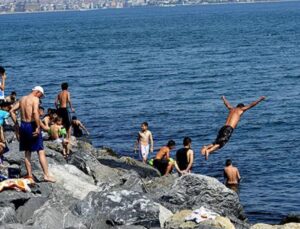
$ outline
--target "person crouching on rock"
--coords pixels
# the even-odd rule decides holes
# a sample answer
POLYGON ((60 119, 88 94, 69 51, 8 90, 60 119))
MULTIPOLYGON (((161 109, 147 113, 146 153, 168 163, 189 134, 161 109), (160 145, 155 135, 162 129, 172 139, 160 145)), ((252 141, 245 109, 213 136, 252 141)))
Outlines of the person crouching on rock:
POLYGON ((171 140, 167 143, 167 145, 162 147, 157 154, 153 162, 153 166, 158 169, 162 176, 167 175, 171 172, 173 168, 174 162, 172 158, 170 158, 170 153, 172 149, 174 149, 176 144, 175 141, 171 140))
POLYGON ((51 141, 52 140, 54 140, 55 143, 62 144, 63 148, 63 155, 66 159, 69 154, 69 149, 68 145, 69 141, 66 139, 65 138, 67 134, 67 132, 65 128, 64 128, 62 124, 63 120, 61 117, 58 117, 54 119, 54 123, 55 124, 51 125, 49 132, 51 141))
POLYGON ((20 142, 20 151, 25 151, 25 164, 27 171, 27 177, 32 178, 31 156, 31 152, 36 151, 38 152, 39 159, 44 175, 44 181, 49 182, 55 182, 55 179, 49 175, 48 167, 48 163, 46 158, 44 149, 42 136, 40 128, 39 106, 40 100, 44 95, 44 89, 40 86, 35 86, 30 94, 21 98, 13 107, 10 112, 11 117, 15 125, 15 129, 17 138, 20 142), (21 121, 21 125, 19 128, 16 113, 20 109, 21 121))
POLYGON ((192 139, 188 137, 185 137, 183 141, 183 144, 184 148, 179 149, 176 153, 176 157, 175 166, 180 176, 191 172, 192 167, 194 159, 194 153, 192 149, 191 148, 192 139))

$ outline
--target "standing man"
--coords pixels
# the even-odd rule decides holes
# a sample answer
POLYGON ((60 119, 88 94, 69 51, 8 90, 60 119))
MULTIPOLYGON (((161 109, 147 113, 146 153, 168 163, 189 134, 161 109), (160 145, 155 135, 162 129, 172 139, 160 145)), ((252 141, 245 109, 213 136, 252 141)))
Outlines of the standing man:
POLYGON ((229 102, 226 100, 225 96, 222 96, 223 101, 226 107, 228 108, 229 112, 225 125, 220 129, 218 135, 216 139, 212 144, 208 145, 202 147, 201 152, 203 156, 204 154, 207 161, 209 154, 217 150, 222 148, 229 140, 233 132, 233 131, 237 126, 243 113, 256 105, 265 99, 264 95, 261 97, 256 101, 246 106, 245 105, 241 103, 239 104, 235 107, 231 106, 229 102))
POLYGON ((226 161, 226 166, 224 169, 224 182, 226 186, 236 192, 238 192, 238 189, 239 183, 241 179, 238 169, 232 165, 232 161, 229 159, 227 160, 226 161))
POLYGON ((0 88, 0 101, 3 102, 5 98, 4 94, 5 86, 6 76, 6 72, 4 68, 5 67, 0 66, 0 73, 1 77, 0 88))
POLYGON ((148 128, 148 124, 147 122, 143 122, 141 125, 141 131, 139 131, 137 140, 135 144, 135 151, 137 151, 137 148, 139 144, 140 153, 140 157, 143 161, 143 163, 146 163, 148 158, 149 152, 153 152, 154 145, 153 141, 153 137, 151 132, 148 128))
POLYGON ((31 157, 31 152, 37 151, 39 158, 40 163, 44 174, 44 180, 47 182, 55 182, 55 179, 49 175, 48 169, 48 165, 44 150, 42 136, 40 128, 39 105, 39 101, 44 95, 44 89, 40 86, 35 86, 30 94, 21 98, 13 107, 10 112, 12 119, 15 124, 17 138, 20 142, 20 151, 25 151, 25 164, 27 171, 28 177, 32 178, 31 157), (16 113, 20 109, 21 123, 20 128, 18 123, 16 113))
POLYGON ((176 157, 175 166, 179 174, 182 175, 192 172, 191 171, 194 159, 194 153, 192 149, 191 148, 192 139, 188 137, 185 137, 183 141, 183 144, 184 148, 179 149, 176 153, 176 157))
POLYGON ((57 110, 57 115, 63 119, 63 124, 67 131, 67 139, 70 140, 71 134, 71 122, 70 115, 68 109, 68 104, 71 109, 72 112, 76 112, 75 111, 72 105, 69 91, 68 90, 68 83, 62 83, 61 86, 62 91, 57 95, 55 102, 55 106, 57 110))

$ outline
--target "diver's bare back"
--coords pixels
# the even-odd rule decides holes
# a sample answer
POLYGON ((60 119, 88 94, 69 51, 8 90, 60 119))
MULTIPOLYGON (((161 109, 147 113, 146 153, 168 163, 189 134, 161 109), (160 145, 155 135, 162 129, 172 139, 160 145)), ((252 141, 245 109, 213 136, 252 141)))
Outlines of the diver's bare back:
POLYGON ((31 95, 29 95, 21 98, 20 102, 21 120, 25 122, 30 122, 34 121, 34 115, 33 110, 34 112, 34 106, 38 106, 39 102, 39 99, 31 95))
POLYGON ((241 115, 245 112, 242 109, 238 108, 232 108, 232 110, 231 108, 228 116, 225 124, 225 125, 230 126, 235 129, 236 128, 241 117, 241 115))
POLYGON ((58 94, 58 99, 60 104, 60 108, 67 108, 67 105, 69 101, 69 92, 65 90, 61 92, 58 94))

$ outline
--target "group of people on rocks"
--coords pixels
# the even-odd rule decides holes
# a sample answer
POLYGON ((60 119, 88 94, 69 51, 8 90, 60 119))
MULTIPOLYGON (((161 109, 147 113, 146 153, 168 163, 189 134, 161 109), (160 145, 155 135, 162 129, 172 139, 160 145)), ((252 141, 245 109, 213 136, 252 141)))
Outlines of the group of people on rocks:
MULTIPOLYGON (((183 147, 176 151, 175 160, 170 157, 170 153, 175 147, 175 141, 171 140, 168 141, 167 145, 160 148, 155 157, 149 160, 149 164, 157 168, 162 175, 168 175, 172 170, 175 167, 180 176, 191 172, 194 160, 194 152, 191 147, 192 145, 192 141, 190 137, 185 137, 183 140, 183 147)), ((210 154, 222 148, 229 140, 234 130, 237 126, 244 112, 252 108, 265 99, 264 95, 248 105, 245 105, 241 103, 234 107, 229 103, 225 96, 222 96, 222 99, 229 112, 224 126, 219 131, 216 139, 213 143, 203 146, 200 152, 205 158, 207 161, 210 154)), ((152 154, 154 147, 154 143, 152 134, 148 127, 148 122, 141 123, 141 130, 138 134, 138 137, 135 144, 135 151, 139 148, 139 155, 141 160, 145 163, 148 161, 148 156, 151 151, 152 154)), ((241 178, 238 169, 232 165, 232 161, 228 158, 224 172, 225 184, 234 190, 239 183, 241 178)))
POLYGON ((47 161, 44 150, 43 140, 47 139, 63 145, 63 154, 66 159, 69 154, 72 141, 71 136, 71 127, 72 127, 74 137, 81 137, 84 130, 88 135, 89 133, 83 124, 74 115, 71 120, 68 108, 69 106, 72 112, 75 111, 71 102, 71 98, 67 83, 62 83, 61 87, 61 91, 57 96, 55 100, 55 109, 48 108, 46 116, 44 110, 44 109, 41 105, 41 99, 45 96, 44 89, 40 86, 36 86, 32 89, 31 93, 17 100, 15 91, 9 96, 5 98, 4 93, 6 82, 6 73, 4 68, 0 66, 0 75, 2 79, 0 86, 0 165, 3 161, 3 154, 9 151, 5 137, 3 127, 6 119, 10 116, 14 124, 14 126, 16 137, 19 141, 20 151, 25 151, 25 164, 27 171, 27 178, 33 178, 31 164, 31 153, 36 151, 44 174, 44 181, 49 182, 55 182, 55 179, 49 174, 47 161))

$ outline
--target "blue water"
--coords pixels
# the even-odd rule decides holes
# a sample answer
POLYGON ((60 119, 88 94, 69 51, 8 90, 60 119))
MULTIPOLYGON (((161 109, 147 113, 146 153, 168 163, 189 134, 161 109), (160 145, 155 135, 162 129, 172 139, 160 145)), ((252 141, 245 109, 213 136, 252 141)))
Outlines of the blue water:
POLYGON ((222 180, 222 171, 225 160, 231 158, 243 177, 240 198, 251 222, 278 223, 282 217, 291 212, 300 210, 300 164, 299 160, 300 94, 300 2, 284 3, 212 5, 189 7, 159 8, 146 8, 81 12, 5 15, 0 16, 0 64, 6 66, 8 74, 7 91, 16 90, 21 95, 27 94, 34 85, 39 84, 45 87, 46 97, 43 103, 45 107, 53 106, 55 95, 59 91, 61 82, 68 81, 77 115, 86 125, 92 134, 92 139, 95 146, 107 145, 123 154, 133 156, 133 145, 141 122, 147 120, 154 135, 155 148, 162 146, 170 139, 176 140, 179 148, 184 136, 191 136, 196 155, 195 172, 212 176, 222 180), (246 113, 243 117, 230 142, 219 152, 212 155, 208 161, 198 154, 201 146, 214 140, 218 130, 225 122, 227 111, 220 98, 224 94, 234 106, 239 102, 250 103, 263 94, 268 99, 246 113))

